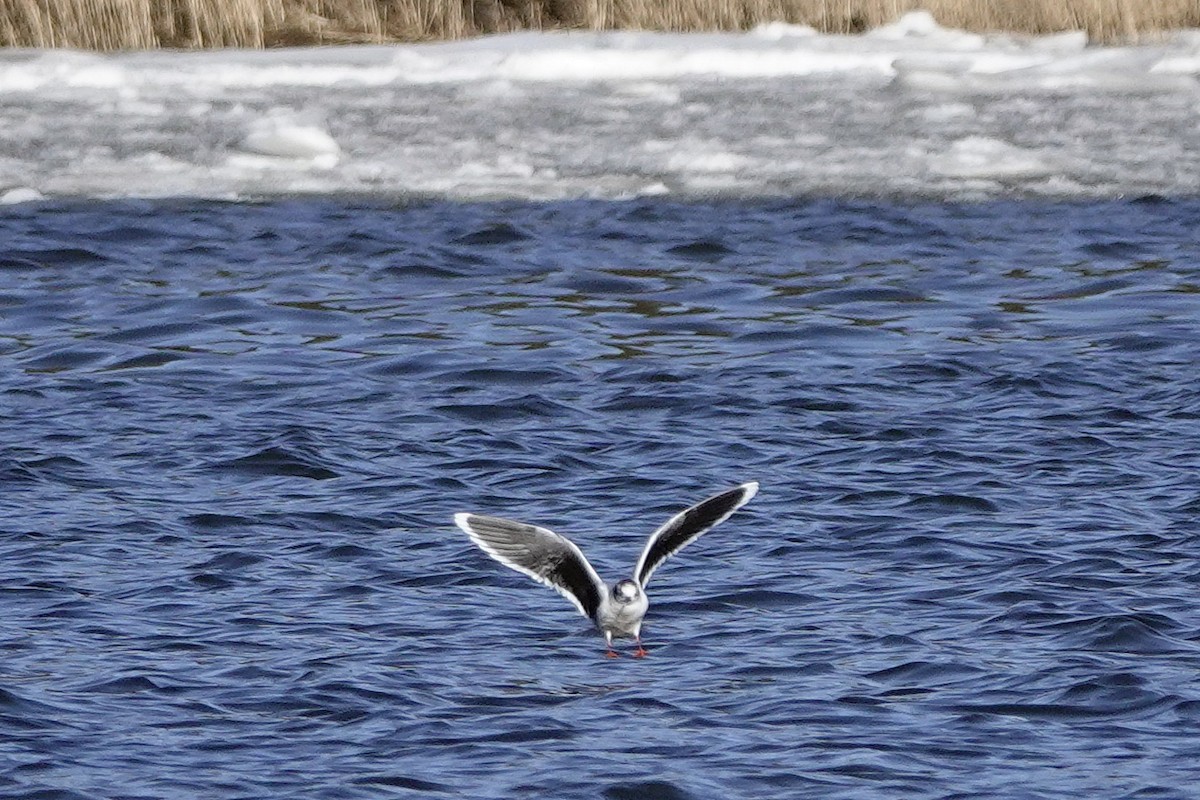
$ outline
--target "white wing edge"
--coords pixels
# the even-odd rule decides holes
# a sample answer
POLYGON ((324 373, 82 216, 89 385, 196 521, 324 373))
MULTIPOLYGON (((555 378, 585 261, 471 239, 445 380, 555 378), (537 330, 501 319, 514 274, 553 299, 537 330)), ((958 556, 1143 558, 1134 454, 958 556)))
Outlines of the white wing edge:
MULTIPOLYGON (((573 604, 583 616, 590 618, 580 600, 568 589, 553 582, 522 566, 515 564, 499 554, 488 544, 475 534, 469 523, 469 516, 487 516, 464 512, 454 514, 454 520, 457 526, 466 533, 477 546, 496 561, 531 578, 538 583, 553 589, 573 604)), ((568 539, 546 528, 532 526, 564 543, 580 562, 596 587, 601 600, 607 592, 607 587, 578 547, 568 539)))

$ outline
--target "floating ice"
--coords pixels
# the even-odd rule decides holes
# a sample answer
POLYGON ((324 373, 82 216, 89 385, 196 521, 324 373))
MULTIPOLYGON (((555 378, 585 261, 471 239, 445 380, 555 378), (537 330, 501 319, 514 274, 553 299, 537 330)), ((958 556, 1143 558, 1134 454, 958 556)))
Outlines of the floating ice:
POLYGON ((984 37, 976 34, 944 28, 937 24, 932 14, 927 11, 912 11, 903 15, 895 22, 867 32, 864 36, 869 39, 888 41, 918 40, 952 50, 975 50, 982 49, 985 43, 984 37))
POLYGON ((813 27, 802 25, 797 25, 779 22, 761 24, 752 29, 751 33, 755 36, 768 40, 777 41, 787 38, 795 38, 799 37, 806 38, 818 36, 818 31, 813 27))
POLYGON ((312 160, 317 166, 332 167, 337 163, 341 150, 337 143, 323 127, 311 122, 303 122, 285 113, 277 113, 252 123, 249 131, 240 144, 241 149, 255 154, 286 158, 312 160))
POLYGON ((45 196, 34 188, 21 186, 8 189, 0 192, 0 205, 9 205, 44 200, 45 196))
POLYGON ((935 165, 935 169, 942 175, 967 179, 1008 179, 1046 176, 1055 173, 1055 168, 1035 152, 995 139, 977 136, 970 136, 953 143, 945 154, 935 165))
POLYGON ((834 36, 776 22, 745 33, 665 34, 634 32, 517 33, 463 41, 387 46, 102 54, 29 50, 0 52, 0 103, 4 103, 0 183, 9 202, 39 196, 256 197, 315 192, 462 198, 538 198, 735 195, 1088 196, 1195 193, 1200 186, 1200 31, 1183 31, 1143 46, 1093 47, 1079 31, 1042 37, 973 34, 940 27, 927 12, 914 12, 863 36, 834 36))

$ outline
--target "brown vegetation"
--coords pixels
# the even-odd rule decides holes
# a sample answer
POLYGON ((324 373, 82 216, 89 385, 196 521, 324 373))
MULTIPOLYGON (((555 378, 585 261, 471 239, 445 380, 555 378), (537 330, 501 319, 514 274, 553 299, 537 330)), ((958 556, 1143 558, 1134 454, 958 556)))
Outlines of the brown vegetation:
POLYGON ((0 0, 0 45, 100 49, 240 47, 443 39, 509 30, 569 27, 595 29, 627 28, 680 31, 744 29, 763 22, 780 21, 811 25, 825 32, 857 32, 889 22, 908 9, 927 8, 942 25, 977 31, 1002 30, 1031 33, 1084 29, 1097 41, 1127 40, 1165 29, 1200 26, 1200 3, 1195 0, 0 0))

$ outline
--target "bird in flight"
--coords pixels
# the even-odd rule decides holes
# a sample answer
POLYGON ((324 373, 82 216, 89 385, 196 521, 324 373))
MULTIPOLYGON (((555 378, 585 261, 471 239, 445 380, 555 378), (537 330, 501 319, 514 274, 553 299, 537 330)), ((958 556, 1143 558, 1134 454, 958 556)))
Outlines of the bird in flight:
POLYGON ((749 482, 715 495, 674 515, 648 538, 631 578, 620 580, 610 587, 602 580, 577 546, 568 539, 548 529, 505 519, 469 513, 455 514, 455 522, 483 551, 499 562, 559 592, 595 624, 606 640, 608 658, 619 656, 612 646, 613 637, 633 637, 636 642, 635 658, 647 655, 640 638, 642 622, 648 608, 645 586, 659 565, 702 534, 726 519, 756 495, 758 482, 749 482))

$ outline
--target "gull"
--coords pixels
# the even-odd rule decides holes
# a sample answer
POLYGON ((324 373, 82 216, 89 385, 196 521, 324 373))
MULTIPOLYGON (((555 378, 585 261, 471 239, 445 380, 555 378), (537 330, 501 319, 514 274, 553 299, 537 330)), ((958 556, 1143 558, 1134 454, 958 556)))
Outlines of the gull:
POLYGON ((568 539, 546 528, 500 518, 469 513, 458 513, 453 517, 456 523, 485 553, 506 566, 556 590, 594 623, 607 641, 606 657, 618 657, 612 646, 613 637, 633 637, 636 642, 635 658, 647 655, 640 638, 641 625, 649 604, 644 589, 658 566, 701 535, 726 519, 756 495, 758 482, 749 482, 715 495, 676 514, 654 532, 647 541, 631 578, 620 580, 610 588, 599 576, 578 547, 568 539))

